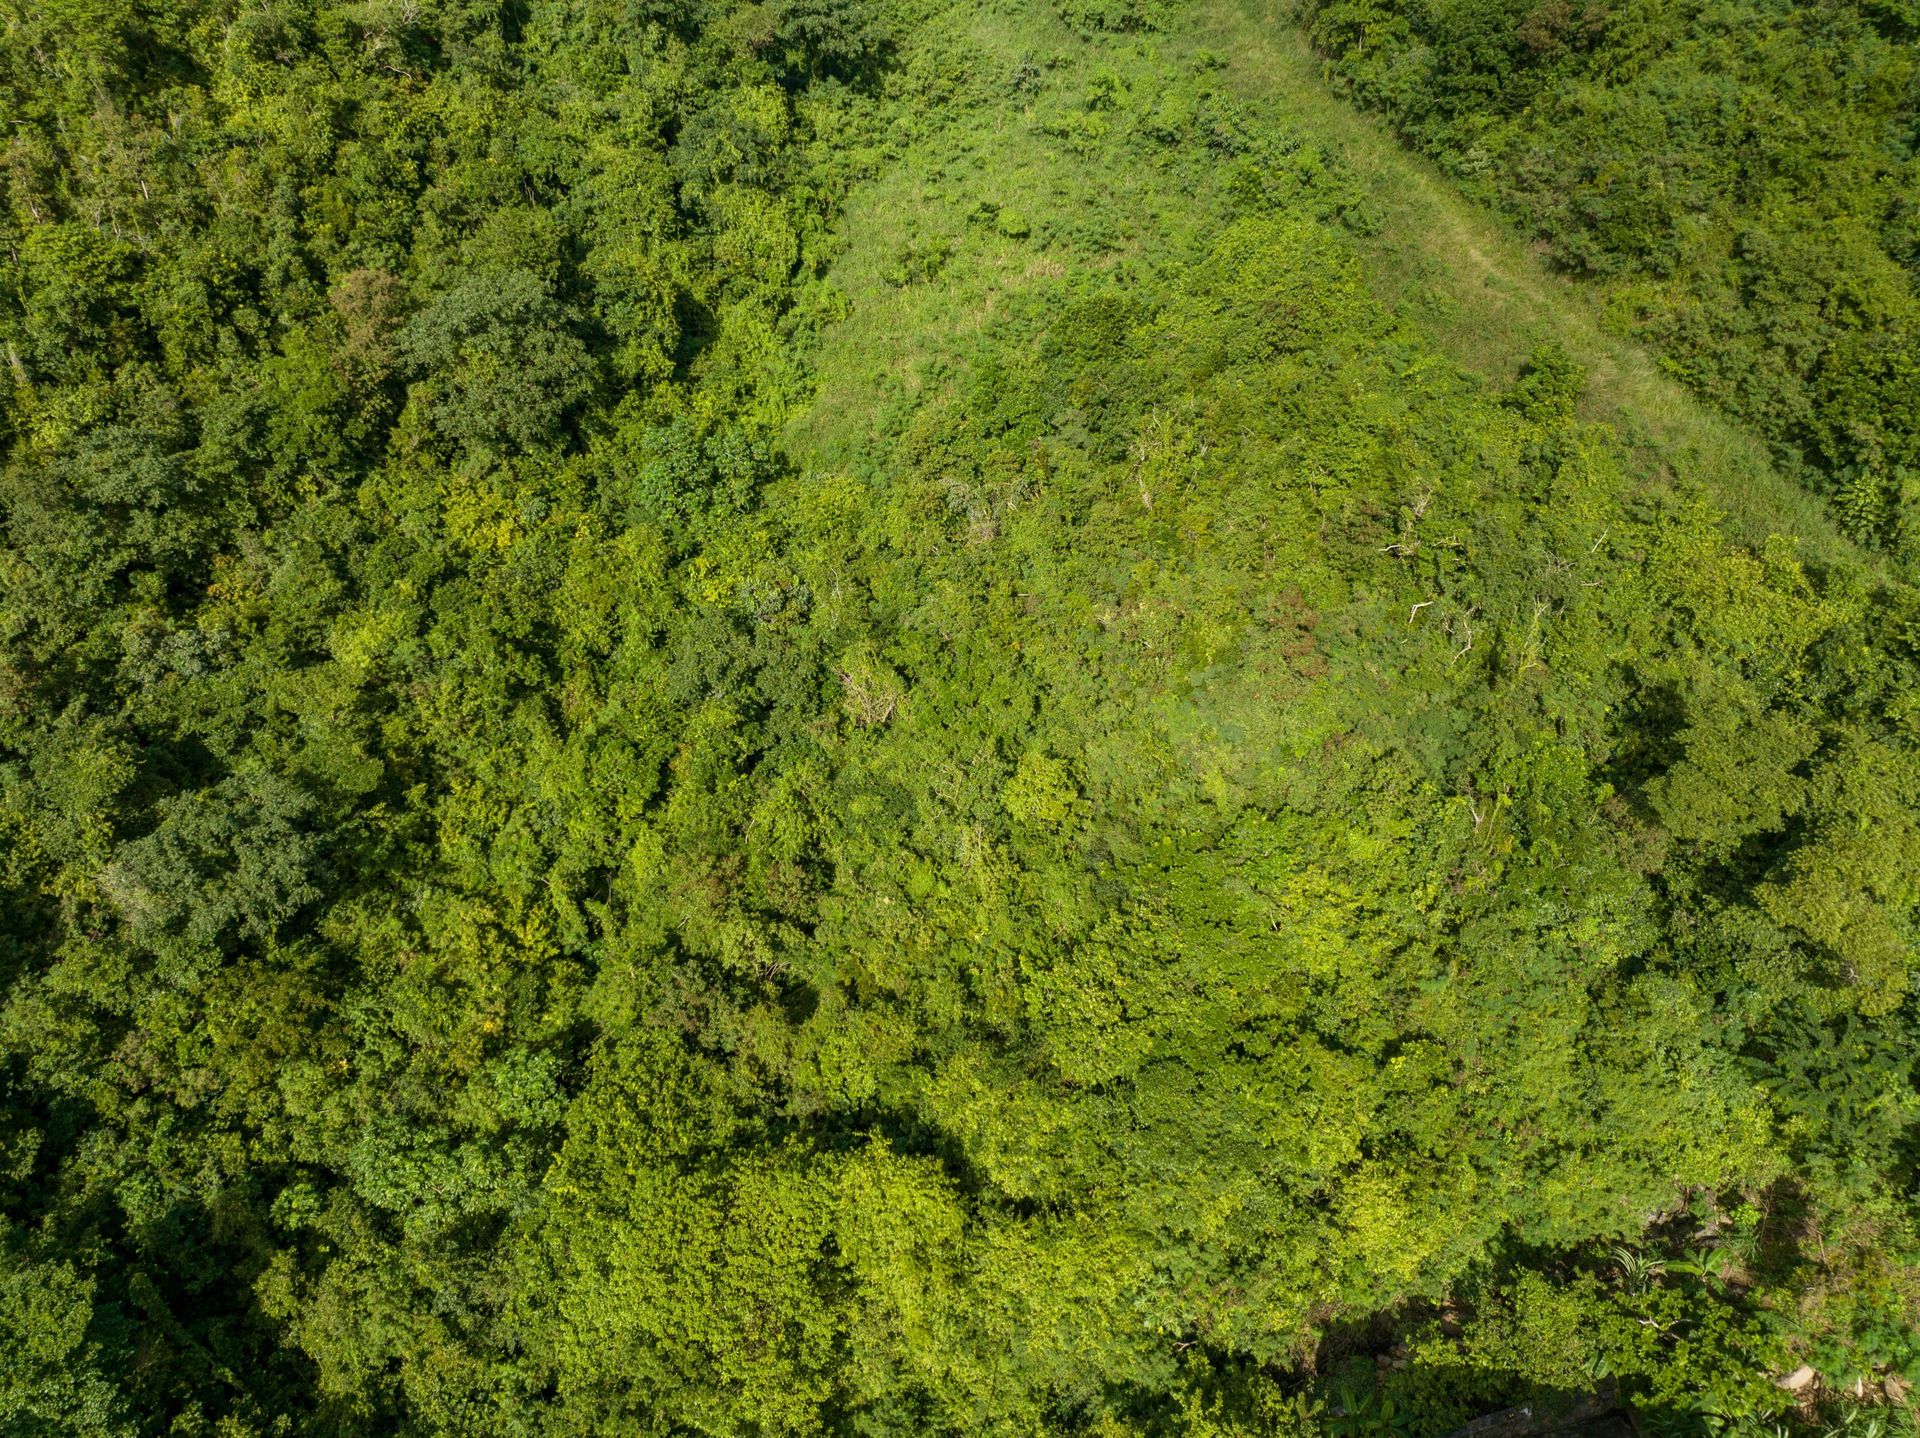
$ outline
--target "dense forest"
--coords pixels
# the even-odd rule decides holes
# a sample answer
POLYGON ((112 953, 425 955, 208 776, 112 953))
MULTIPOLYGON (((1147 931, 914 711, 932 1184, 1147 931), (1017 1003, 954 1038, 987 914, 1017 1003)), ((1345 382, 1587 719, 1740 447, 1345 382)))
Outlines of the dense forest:
POLYGON ((0 0, 0 1432, 94 1438, 1083 1435, 1087 1438, 1437 1438, 1488 1413, 1619 1411, 1647 1438, 1913 1433, 1920 1359, 1920 78, 1920 17, 1902 0, 1317 0, 1299 13, 1252 0, 0 0), (1534 309, 1501 332, 1403 267, 1430 223, 1421 151, 1493 219, 1474 248, 1534 309))

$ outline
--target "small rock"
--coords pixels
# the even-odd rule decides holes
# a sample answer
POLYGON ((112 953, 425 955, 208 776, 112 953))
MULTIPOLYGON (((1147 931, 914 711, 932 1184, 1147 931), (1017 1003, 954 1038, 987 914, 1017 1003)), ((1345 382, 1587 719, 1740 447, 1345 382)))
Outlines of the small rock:
POLYGON ((1799 1392, 1814 1382, 1817 1376, 1816 1371, 1809 1365, 1803 1364, 1792 1372, 1774 1380, 1775 1386, 1790 1392, 1799 1392))

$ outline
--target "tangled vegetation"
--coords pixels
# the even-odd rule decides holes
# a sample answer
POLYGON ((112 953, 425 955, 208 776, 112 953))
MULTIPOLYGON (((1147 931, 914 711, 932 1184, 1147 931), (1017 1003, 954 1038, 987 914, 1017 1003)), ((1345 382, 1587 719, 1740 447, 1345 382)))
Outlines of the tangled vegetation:
POLYGON ((0 227, 0 1417, 11 1434, 125 1435, 1437 1435, 1495 1408, 1622 1402, 1650 1434, 1893 1432, 1920 1364, 1915 942, 1920 936, 1920 594, 1868 552, 1734 537, 1713 491, 1649 445, 1582 417, 1583 359, 1548 342, 1504 380, 1470 371, 1414 306, 1384 303, 1368 186, 1253 68, 1261 19, 1231 0, 524 0, 1 0, 0 227))

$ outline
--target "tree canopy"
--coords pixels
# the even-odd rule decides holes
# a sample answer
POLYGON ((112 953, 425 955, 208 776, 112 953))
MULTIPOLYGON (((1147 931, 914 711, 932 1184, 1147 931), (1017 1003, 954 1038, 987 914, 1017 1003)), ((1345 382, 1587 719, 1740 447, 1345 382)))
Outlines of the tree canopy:
POLYGON ((1901 559, 1913 431, 1910 163, 1912 15, 1778 6, 1752 47, 1731 12, 1317 10, 1309 19, 1355 90, 1588 272, 1673 364, 1827 488, 1860 542, 1814 553, 1792 532, 1748 544, 1681 457, 1583 414, 1587 366, 1546 340, 1505 380, 1478 375, 1383 284, 1366 179, 1210 47, 1229 5, 1141 0, 523 0, 0 0, 0 711, 0 1420, 19 1434, 191 1435, 1437 1435, 1504 1405, 1630 1404, 1648 1433, 1754 1434, 1895 1421, 1920 1370, 1916 943, 1920 931, 1920 600, 1901 559), (1674 194, 1620 181, 1575 116, 1633 147, 1623 115, 1700 117, 1674 194), (1787 72, 1822 105, 1735 185, 1717 169, 1770 124, 1753 96, 1787 72))

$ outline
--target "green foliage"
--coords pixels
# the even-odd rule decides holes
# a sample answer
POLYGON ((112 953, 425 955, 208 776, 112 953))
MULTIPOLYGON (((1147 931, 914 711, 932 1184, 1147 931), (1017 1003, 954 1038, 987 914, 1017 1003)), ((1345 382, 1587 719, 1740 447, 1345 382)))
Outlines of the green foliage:
POLYGON ((0 1360, 0 1414, 9 1432, 32 1438, 70 1435, 79 1438, 114 1438, 134 1432, 123 1399, 106 1372, 99 1346, 88 1337, 95 1317, 91 1286, 65 1264, 37 1264, 18 1251, 7 1254, 5 1276, 0 1281, 0 1335, 4 1335, 5 1358, 0 1360))
POLYGON ((423 309, 399 335, 400 352, 416 371, 431 377, 423 400, 434 421, 447 435, 474 450, 520 451, 558 439, 564 420, 590 393, 593 369, 585 347, 569 331, 543 280, 528 271, 515 269, 468 278, 423 309))
MULTIPOLYGON (((1503 389, 1470 378, 1412 312, 1383 305, 1366 183, 1209 50, 1221 15, 1182 5, 771 3, 16 4, 3 11, 0 294, 0 1426, 25 1433, 272 1435, 1440 1434, 1490 1409, 1612 1394, 1684 1432, 1793 1421, 1774 1378, 1804 1361, 1864 1394, 1916 1361, 1914 952, 1920 935, 1920 599, 1869 566, 1732 542, 1687 480, 1687 458, 1583 421, 1584 367, 1549 344, 1503 389)), ((1475 115, 1561 52, 1600 53, 1616 19, 1555 9, 1442 15, 1446 113, 1475 115)), ((1891 330, 1834 320, 1863 436, 1893 446, 1891 330)), ((1861 514, 1897 503, 1860 479, 1861 514)))

